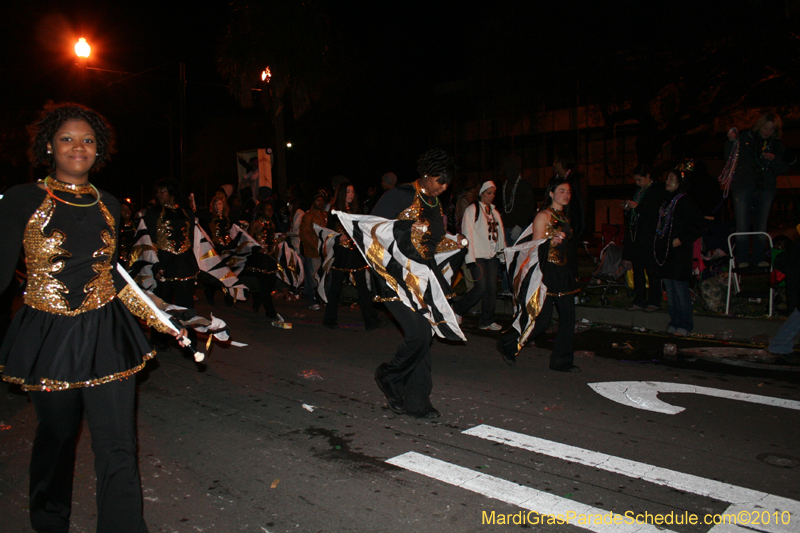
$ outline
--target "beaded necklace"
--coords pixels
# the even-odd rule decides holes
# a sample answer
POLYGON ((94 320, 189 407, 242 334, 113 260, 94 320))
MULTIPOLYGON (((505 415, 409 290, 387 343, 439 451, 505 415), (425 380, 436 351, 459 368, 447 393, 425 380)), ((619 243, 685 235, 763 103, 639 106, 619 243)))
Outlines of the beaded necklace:
POLYGON ((89 183, 77 185, 64 182, 54 179, 49 175, 44 181, 45 188, 49 196, 58 201, 72 206, 81 207, 90 207, 96 205, 99 201, 99 192, 93 184, 89 183), (80 204, 67 201, 57 196, 52 191, 70 192, 76 195, 79 199, 82 194, 92 194, 95 198, 94 202, 87 204, 80 204))
POLYGON ((553 217, 562 224, 568 224, 568 220, 563 215, 563 210, 556 210, 551 205, 548 209, 553 217))
POLYGON ((499 223, 495 219, 491 211, 491 206, 479 202, 477 207, 482 213, 487 224, 488 232, 488 237, 490 241, 498 242, 498 229, 499 223), (485 206, 485 211, 484 208, 484 204, 485 206))
POLYGON ((730 130, 737 134, 733 142, 733 148, 729 157, 718 179, 724 186, 723 201, 728 197, 730 186, 737 163, 739 155, 739 138, 738 131, 735 127, 730 130))
POLYGON ((414 182, 414 183, 417 194, 422 202, 426 205, 431 208, 435 208, 439 205, 439 201, 438 197, 435 197, 435 203, 431 204, 426 201, 423 194, 424 189, 420 186, 418 180, 414 182))
POLYGON ((663 203, 659 210, 659 216, 656 228, 656 234, 654 240, 654 258, 659 266, 663 266, 668 256, 671 243, 671 235, 673 227, 673 221, 674 211, 677 203, 686 193, 679 193, 671 201, 663 203), (667 236, 667 245, 663 260, 659 261, 657 251, 656 244, 659 238, 662 238, 667 236))
POLYGON ((506 195, 506 187, 508 183, 508 179, 503 185, 503 205, 505 213, 509 214, 513 209, 515 201, 515 197, 517 188, 521 179, 521 176, 518 176, 516 180, 512 191, 511 198, 510 207, 506 195))

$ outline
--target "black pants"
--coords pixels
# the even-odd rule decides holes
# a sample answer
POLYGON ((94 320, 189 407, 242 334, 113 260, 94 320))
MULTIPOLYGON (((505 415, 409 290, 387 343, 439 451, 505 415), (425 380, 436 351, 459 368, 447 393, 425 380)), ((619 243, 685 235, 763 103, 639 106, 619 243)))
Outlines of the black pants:
POLYGON ((142 497, 137 455, 134 411, 135 395, 135 379, 131 377, 92 387, 49 392, 29 392, 38 420, 30 468, 30 514, 32 527, 39 533, 68 532, 71 508, 76 446, 82 415, 86 416, 95 458, 97 514, 97 533, 146 533, 147 529, 142 514, 142 497))
POLYGON ((493 323, 496 306, 497 275, 499 260, 495 257, 488 259, 477 258, 476 262, 468 265, 474 281, 472 289, 453 304, 453 310, 459 315, 464 315, 480 301, 482 301, 479 327, 487 327, 493 323))
POLYGON ((386 302, 386 307, 398 322, 404 334, 403 339, 391 361, 379 366, 376 375, 387 383, 394 397, 403 399, 407 414, 422 415, 433 409, 430 399, 432 388, 430 345, 432 341, 432 328, 426 317, 420 313, 413 311, 401 302, 386 302))
POLYGON ((270 319, 274 319, 277 318, 277 313, 274 307, 274 303, 272 297, 272 293, 275 289, 276 283, 276 274, 269 274, 257 273, 257 278, 259 286, 259 291, 253 294, 254 301, 253 306, 257 309, 259 305, 263 305, 265 312, 265 316, 270 319))
MULTIPOLYGON (((558 309, 559 318, 557 335, 551 354, 549 368, 556 370, 564 370, 573 366, 574 358, 575 305, 574 295, 569 295, 555 297, 548 295, 543 302, 541 311, 537 317, 534 327, 528 338, 530 340, 534 339, 546 331, 550 325, 554 306, 558 309)), ((517 351, 516 347, 519 337, 519 333, 511 327, 502 337, 502 342, 508 353, 512 354, 517 351)))
POLYGON ((633 303, 641 307, 651 306, 660 307, 662 298, 661 280, 657 264, 654 257, 650 257, 643 260, 636 260, 632 261, 632 265, 634 281, 634 289, 635 295, 633 303), (650 281, 648 288, 646 279, 650 281), (647 279, 645 276, 646 271, 647 279))
MULTIPOLYGON (((351 273, 343 271, 331 269, 330 291, 326 295, 328 299, 323 320, 323 324, 331 326, 338 326, 338 307, 342 289, 347 277, 351 273)), ((371 294, 367 287, 366 280, 366 270, 359 270, 352 273, 354 278, 358 295, 358 302, 366 328, 371 328, 375 327, 381 322, 372 304, 371 294)))

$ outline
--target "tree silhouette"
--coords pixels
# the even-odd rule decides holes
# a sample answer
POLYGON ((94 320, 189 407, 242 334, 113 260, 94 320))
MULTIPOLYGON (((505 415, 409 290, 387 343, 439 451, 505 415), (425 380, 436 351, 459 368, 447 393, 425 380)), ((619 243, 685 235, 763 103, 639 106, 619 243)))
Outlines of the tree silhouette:
POLYGON ((275 186, 280 194, 286 193, 286 149, 283 112, 289 106, 295 119, 303 115, 322 93, 324 87, 332 81, 334 70, 332 66, 334 45, 333 32, 326 17, 313 1, 284 1, 274 2, 235 0, 231 4, 231 15, 219 45, 216 57, 218 71, 229 84, 232 95, 245 107, 257 105, 272 113, 275 137, 274 151, 276 159, 275 186), (271 76, 262 81, 262 72, 268 69, 271 76))

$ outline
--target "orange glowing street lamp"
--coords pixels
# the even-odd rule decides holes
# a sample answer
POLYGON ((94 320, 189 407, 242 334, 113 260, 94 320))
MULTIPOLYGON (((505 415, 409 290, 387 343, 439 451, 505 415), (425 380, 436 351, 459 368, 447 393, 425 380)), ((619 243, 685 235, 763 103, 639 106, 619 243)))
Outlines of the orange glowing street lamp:
POLYGON ((267 67, 263 72, 262 70, 261 77, 262 81, 266 81, 268 84, 271 80, 272 75, 269 67, 267 67))
POLYGON ((74 47, 76 55, 80 58, 84 59, 88 58, 91 52, 91 46, 87 43, 85 38, 80 38, 74 47))

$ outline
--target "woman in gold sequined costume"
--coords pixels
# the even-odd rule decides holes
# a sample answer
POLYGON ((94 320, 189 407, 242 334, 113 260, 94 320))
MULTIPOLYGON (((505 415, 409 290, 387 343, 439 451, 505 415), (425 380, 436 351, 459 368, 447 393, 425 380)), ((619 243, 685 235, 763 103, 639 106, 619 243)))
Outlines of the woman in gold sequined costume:
POLYGON ((253 310, 258 313, 259 307, 263 304, 266 318, 274 321, 278 316, 273 303, 272 296, 276 283, 276 276, 279 270, 277 261, 278 253, 278 247, 281 241, 277 238, 273 219, 274 213, 273 204, 269 201, 262 201, 258 206, 257 211, 258 215, 249 228, 251 236, 260 244, 260 248, 252 253, 249 259, 248 271, 255 274, 259 284, 259 291, 252 293, 253 299, 253 310))
MULTIPOLYGON (((538 253, 539 262, 537 268, 541 269, 543 283, 547 289, 547 294, 536 316, 529 317, 531 323, 536 322, 527 338, 533 339, 546 331, 550 325, 553 307, 557 307, 559 318, 557 335, 551 355, 549 367, 553 370, 565 372, 579 372, 579 368, 573 364, 575 309, 574 296, 579 290, 569 265, 567 252, 569 240, 572 236, 568 214, 568 207, 571 197, 571 189, 566 179, 555 176, 548 183, 542 208, 533 219, 531 241, 544 240, 533 253, 538 253)), ((511 327, 498 342, 498 348, 506 363, 514 366, 519 348, 520 332, 511 327)), ((526 312, 526 306, 522 306, 521 312, 526 312)), ((516 244, 521 244, 522 238, 516 244)))
POLYGON ((165 178, 156 183, 155 190, 158 205, 147 209, 143 218, 151 239, 157 250, 158 262, 151 268, 157 283, 154 293, 166 302, 194 310, 194 294, 196 277, 199 270, 193 249, 195 216, 188 204, 180 184, 172 178, 165 178))
MULTIPOLYGON (((219 192, 213 197, 208 211, 202 215, 198 215, 197 219, 210 238, 217 255, 224 258, 226 253, 231 249, 231 233, 232 223, 229 217, 230 210, 224 193, 219 192)), ((221 283, 211 275, 203 272, 198 274, 198 278, 205 285, 204 294, 209 305, 215 305, 214 296, 221 283)), ((225 302, 227 306, 233 306, 233 298, 225 291, 225 302)))
MULTIPOLYGON (((383 194, 371 215, 408 222, 411 230, 398 236, 397 246, 401 248, 406 256, 426 264, 434 275, 441 279, 440 285, 447 290, 449 286, 434 258, 435 253, 455 242, 446 238, 443 211, 439 197, 447 188, 455 175, 455 160, 442 150, 433 149, 422 155, 417 162, 417 168, 420 178, 413 183, 397 186, 383 194)), ((387 309, 395 318, 403 331, 404 337, 391 360, 379 366, 375 374, 376 382, 386 397, 389 408, 397 414, 408 414, 418 418, 431 419, 441 416, 433 406, 429 397, 432 391, 432 360, 430 350, 432 339, 432 327, 424 314, 407 307, 387 285, 383 278, 374 276, 379 294, 387 309)), ((459 265, 454 263, 453 269, 457 269, 459 265)))
MULTIPOLYGON (((326 290, 328 299, 322 324, 329 329, 338 329, 338 308, 341 291, 347 277, 352 275, 355 281, 358 297, 358 302, 367 331, 372 330, 384 325, 373 306, 371 295, 366 283, 367 264, 363 257, 356 248, 352 240, 344 230, 336 215, 332 214, 328 216, 328 227, 342 235, 336 239, 334 246, 334 258, 330 274, 330 286, 326 290)), ((346 182, 339 185, 334 197, 336 203, 331 207, 335 210, 355 214, 360 213, 358 198, 354 186, 346 182)))
POLYGON ((18 310, 0 351, 0 370, 5 381, 21 385, 29 394, 38 418, 30 469, 30 516, 34 531, 68 531, 76 444, 84 412, 91 435, 97 479, 97 532, 145 532, 136 444, 134 375, 155 355, 127 306, 141 314, 142 304, 125 289, 117 293, 116 258, 121 204, 111 195, 97 189, 88 180, 90 171, 103 167, 113 149, 113 133, 103 116, 78 104, 49 104, 31 127, 31 160, 51 168, 51 174, 41 182, 11 188, 0 202, 0 225, 4 232, 0 257, 0 287, 5 288, 10 282, 20 250, 24 250, 29 276, 23 306, 18 310))

